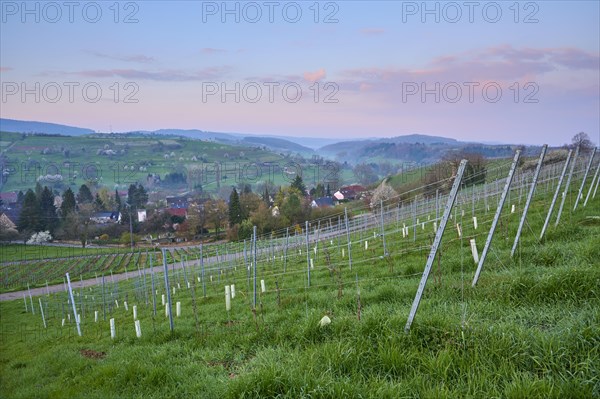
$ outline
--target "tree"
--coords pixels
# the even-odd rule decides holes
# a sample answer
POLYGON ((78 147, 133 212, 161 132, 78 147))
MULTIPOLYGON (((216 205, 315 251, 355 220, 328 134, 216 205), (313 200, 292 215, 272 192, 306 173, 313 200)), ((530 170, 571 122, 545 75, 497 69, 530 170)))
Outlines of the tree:
POLYGON ((385 180, 377 187, 373 193, 370 203, 370 207, 373 209, 379 209, 382 200, 384 203, 387 201, 398 197, 398 193, 390 186, 387 183, 387 179, 383 179, 385 180))
POLYGON ((24 201, 25 194, 20 190, 17 195, 17 203, 20 205, 22 205, 24 201))
POLYGON ((35 245, 35 244, 39 245, 47 242, 52 241, 52 235, 48 232, 50 231, 42 231, 40 232, 34 233, 27 242, 27 244, 31 245, 35 245))
POLYGON ((62 199, 63 197, 63 200, 61 206, 61 215, 64 221, 65 218, 66 220, 67 215, 71 212, 75 211, 76 207, 75 195, 71 189, 72 188, 68 188, 63 194, 62 199))
POLYGON ((229 199, 228 213, 230 226, 241 223, 243 219, 243 216, 241 208, 240 199, 237 190, 234 188, 231 193, 229 199))
POLYGON ((275 197, 275 205, 279 207, 282 205, 285 199, 285 194, 282 188, 280 186, 275 197))
POLYGON ((267 185, 265 187, 262 198, 263 202, 268 205, 269 207, 271 203, 270 200, 270 196, 267 185))
POLYGON ((261 202, 260 196, 254 193, 250 192, 251 193, 242 193, 240 196, 240 203, 242 214, 242 220, 249 218, 250 214, 256 210, 257 210, 261 202))
POLYGON ((227 216, 228 207, 224 200, 220 200, 212 201, 208 201, 205 205, 207 213, 207 218, 212 225, 215 230, 217 240, 221 230, 223 226, 223 222, 226 220, 227 216))
POLYGON ((67 214, 63 226, 64 233, 67 238, 75 239, 79 239, 85 249, 90 231, 92 208, 93 208, 91 204, 81 204, 78 211, 72 211, 67 214))
POLYGON ((94 210, 98 212, 107 210, 104 203, 100 197, 99 193, 96 193, 94 201, 94 210))
POLYGON ((257 210, 252 213, 250 218, 251 222, 247 223, 245 220, 241 227, 239 235, 244 236, 248 234, 248 233, 253 234, 247 230, 253 225, 257 226, 257 230, 258 234, 263 234, 274 230, 278 227, 278 222, 277 218, 273 217, 272 212, 267 205, 263 202, 261 202, 257 210))
POLYGON ((105 187, 103 187, 98 190, 98 195, 104 206, 104 210, 111 211, 115 210, 115 206, 116 206, 114 198, 110 195, 110 191, 105 187))
POLYGON ((186 175, 182 172, 174 172, 170 173, 167 173, 162 181, 165 185, 187 184, 187 179, 186 175))
POLYGON ((77 196, 77 203, 81 204, 85 204, 92 203, 94 199, 90 190, 88 186, 84 184, 82 184, 79 189, 77 196))
POLYGON ((39 181, 38 181, 35 186, 35 195, 39 202, 39 200, 41 196, 41 194, 43 190, 43 188, 39 181))
POLYGON ((40 231, 40 219, 41 213, 39 203, 34 192, 30 188, 26 193, 23 201, 23 205, 21 211, 17 225, 19 232, 28 234, 30 233, 40 231))
POLYGON ((572 147, 574 148, 578 146, 579 144, 580 148, 580 152, 587 152, 591 151, 594 147, 594 145, 591 140, 588 134, 584 132, 580 132, 573 136, 572 141, 572 147))
POLYGON ((325 195, 325 189, 322 183, 318 183, 315 189, 315 193, 314 195, 318 198, 324 197, 325 195))
POLYGON ((281 214, 287 218, 290 223, 298 223, 302 222, 303 217, 302 206, 301 202, 296 192, 291 192, 284 202, 281 207, 281 214))
POLYGON ((122 203, 120 196, 117 189, 115 189, 115 203, 116 211, 119 212, 121 211, 122 203))
POLYGON ((148 200, 148 195, 144 187, 140 184, 130 184, 128 191, 128 195, 127 202, 131 207, 135 209, 144 208, 148 200))
POLYGON ((59 222, 56 208, 54 204, 54 196, 50 189, 46 186, 44 186, 39 200, 40 214, 40 230, 48 230, 50 234, 54 234, 54 232, 57 227, 59 222))
POLYGON ((205 228, 207 220, 206 204, 199 204, 193 203, 188 207, 187 216, 187 220, 190 234, 193 235, 199 234, 202 235, 205 233, 205 228))
POLYGON ((451 171, 453 177, 455 175, 462 159, 466 159, 468 161, 463 175, 463 185, 467 186, 471 186, 485 183, 487 171, 485 158, 481 155, 482 154, 464 151, 459 151, 461 152, 447 154, 444 158, 445 162, 440 165, 443 169, 451 171))
POLYGON ((241 224, 239 229, 238 232, 238 239, 247 239, 252 237, 253 231, 253 225, 251 220, 249 219, 245 219, 241 224))
POLYGON ((366 186, 377 181, 377 176, 371 165, 363 163, 356 165, 353 169, 353 173, 356 178, 359 182, 361 184, 366 186))
POLYGON ((0 215, 0 241, 8 241, 13 240, 18 238, 18 232, 16 227, 10 219, 4 215, 0 215))
POLYGON ((248 194, 252 193, 252 189, 250 184, 246 183, 240 183, 241 187, 242 185, 240 192, 241 190, 241 194, 248 194))
POLYGON ((300 175, 296 175, 295 179, 292 182, 290 186, 296 189, 300 192, 302 196, 306 196, 306 187, 300 175))

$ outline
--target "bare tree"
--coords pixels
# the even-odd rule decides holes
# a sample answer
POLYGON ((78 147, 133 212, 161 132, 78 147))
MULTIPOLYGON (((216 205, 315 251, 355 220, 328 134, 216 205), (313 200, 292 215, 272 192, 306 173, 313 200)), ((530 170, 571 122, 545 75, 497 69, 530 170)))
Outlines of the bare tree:
POLYGON ((578 146, 580 146, 580 151, 584 152, 588 152, 592 150, 594 147, 594 145, 590 138, 588 134, 584 132, 580 132, 576 134, 575 134, 572 139, 572 148, 574 148, 578 146))

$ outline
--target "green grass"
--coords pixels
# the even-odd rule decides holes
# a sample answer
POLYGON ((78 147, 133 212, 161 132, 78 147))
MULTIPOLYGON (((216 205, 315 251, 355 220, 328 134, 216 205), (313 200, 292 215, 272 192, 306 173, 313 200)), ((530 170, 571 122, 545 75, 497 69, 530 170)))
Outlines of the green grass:
MULTIPOLYGON (((306 285, 306 252, 290 251, 285 274, 280 259, 259 258, 258 280, 264 279, 268 291, 260 296, 255 316, 251 310, 252 290, 246 279, 246 270, 240 258, 232 270, 227 263, 206 264, 206 298, 198 269, 187 268, 187 278, 194 283, 196 318, 191 290, 186 289, 183 270, 170 273, 170 289, 177 288, 172 301, 182 303, 183 316, 175 319, 175 331, 171 335, 160 297, 165 293, 163 275, 156 275, 158 315, 152 316, 152 292, 147 306, 143 282, 139 278, 105 286, 107 320, 103 321, 102 286, 77 290, 74 298, 83 317, 83 337, 78 337, 73 322, 60 327, 69 310, 65 293, 40 297, 45 305, 48 328, 42 326, 37 298, 33 298, 37 313, 26 312, 23 300, 0 303, 0 397, 21 398, 37 397, 143 398, 186 397, 221 398, 303 397, 322 398, 357 397, 389 398, 440 397, 533 398, 600 397, 600 225, 586 218, 600 214, 599 198, 573 213, 570 194, 560 226, 550 228, 543 242, 537 240, 552 191, 540 186, 514 259, 509 256, 520 213, 511 214, 508 202, 477 287, 470 287, 475 268, 470 252, 469 239, 475 237, 480 253, 495 209, 487 212, 477 203, 478 231, 470 223, 470 204, 466 204, 464 218, 459 207, 444 236, 440 270, 436 261, 410 334, 403 331, 426 258, 431 234, 431 221, 417 231, 417 241, 402 237, 399 227, 408 220, 389 221, 385 234, 392 261, 381 259, 381 238, 373 238, 373 228, 352 235, 353 270, 348 269, 348 259, 340 254, 347 241, 322 240, 315 260, 310 289, 306 285), (230 314, 225 313, 224 284, 237 286, 230 314), (135 338, 131 306, 137 303, 143 338, 135 338), (115 317, 118 338, 110 340, 108 322, 108 318, 115 317), (105 353, 100 359, 82 356, 82 349, 105 353), (333 322, 321 329, 318 322, 327 313, 333 322), (458 239, 454 223, 463 226, 463 237, 458 239), (99 310, 101 322, 94 323, 93 310, 99 310), (358 311, 357 279, 360 290, 360 321, 358 311), (123 301, 129 302, 129 311, 125 311, 123 301), (370 242, 366 251, 363 240, 370 242)), ((523 206, 512 192, 518 211, 523 206)), ((177 252, 175 260, 186 254, 177 252)))
MULTIPOLYGON (((186 191, 200 183, 205 193, 217 194, 219 188, 216 182, 215 163, 221 164, 220 187, 228 187, 243 182, 256 186, 259 182, 270 181, 276 185, 289 185, 294 176, 286 177, 282 171, 286 165, 293 166, 297 160, 284 156, 277 152, 244 145, 221 143, 166 136, 123 136, 96 135, 72 137, 36 136, 26 136, 10 133, 1 133, 0 148, 4 153, 8 168, 14 171, 3 185, 2 192, 26 190, 35 186, 37 176, 60 173, 63 177, 62 182, 48 181, 42 183, 61 192, 68 187, 77 190, 80 185, 92 180, 113 190, 117 184, 120 190, 126 190, 129 184, 137 182, 145 184, 149 173, 159 174, 161 178, 172 171, 185 171, 188 176, 188 186, 176 187, 186 191), (111 149, 117 153, 111 156, 98 154, 98 150, 111 149), (276 166, 263 165, 266 161, 276 166), (158 148, 160 142, 165 146, 158 148), (10 151, 5 151, 10 146, 10 151)), ((331 168, 308 161, 300 161, 301 172, 307 185, 330 181, 338 176, 342 184, 353 181, 353 174, 348 170, 335 171, 331 168)), ((173 187, 155 187, 150 189, 161 189, 168 195, 173 195, 173 187)))

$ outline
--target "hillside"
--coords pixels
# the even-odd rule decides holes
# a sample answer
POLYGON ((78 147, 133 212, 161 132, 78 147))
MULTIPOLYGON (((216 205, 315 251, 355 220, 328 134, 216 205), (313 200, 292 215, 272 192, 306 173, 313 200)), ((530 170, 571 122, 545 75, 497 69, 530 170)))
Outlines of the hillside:
POLYGON ((274 150, 280 150, 305 154, 311 154, 315 151, 309 148, 291 141, 284 139, 272 137, 261 137, 247 136, 242 139, 242 142, 263 145, 268 147, 274 150))
MULTIPOLYGON (((1 192, 24 190, 33 187, 37 181, 59 191, 65 190, 67 186, 75 189, 82 184, 91 182, 112 189, 126 189, 130 183, 140 182, 153 191, 186 191, 201 186, 208 193, 218 193, 221 186, 230 186, 238 183, 246 165, 269 163, 285 164, 284 157, 271 151, 239 144, 231 144, 178 137, 135 133, 125 134, 96 134, 80 136, 25 135, 5 132, 0 139, 0 164, 5 172, 5 177, 0 183, 1 192), (188 177, 186 185, 166 187, 155 182, 149 175, 157 175, 164 179, 165 175, 173 172, 184 172, 188 177), (221 170, 215 169, 215 163, 223 165, 221 170)), ((249 183, 254 185, 260 181, 254 170, 249 183)), ((261 178, 267 178, 266 169, 261 178)), ((280 173, 272 176, 282 179, 280 173)))
POLYGON ((79 136, 96 133, 93 130, 89 129, 58 124, 33 121, 25 121, 2 118, 0 118, 0 131, 6 132, 25 133, 34 133, 57 134, 72 136, 79 136))
MULTIPOLYGON (((566 196, 566 205, 560 225, 552 225, 542 241, 538 238, 561 168, 546 168, 550 180, 539 185, 530 209, 528 223, 514 257, 509 254, 523 207, 528 182, 514 183, 478 285, 470 285, 475 271, 469 240, 476 239, 476 249, 480 254, 494 215, 498 196, 494 182, 474 196, 464 187, 460 194, 469 200, 454 206, 454 219, 447 225, 439 257, 431 272, 411 331, 405 332, 407 317, 422 277, 437 218, 431 201, 412 209, 413 197, 388 207, 383 230, 377 217, 353 217, 350 234, 336 226, 336 220, 322 221, 323 232, 309 229, 310 244, 302 241, 303 231, 289 238, 289 252, 282 235, 259 237, 257 262, 243 256, 245 243, 233 243, 227 247, 190 247, 167 252, 168 282, 146 253, 133 253, 122 263, 143 268, 120 281, 110 280, 108 268, 88 288, 74 288, 75 309, 81 320, 82 337, 78 337, 72 308, 63 289, 36 297, 0 302, 4 329, 0 353, 1 397, 192 397, 215 398, 311 397, 334 398, 427 397, 588 398, 597 396, 600 379, 596 370, 600 360, 600 299, 597 288, 600 277, 598 244, 600 197, 592 198, 587 206, 571 212, 583 172, 580 164, 566 196), (114 319, 114 339, 110 334, 110 319, 114 319), (142 335, 136 338, 135 319, 142 335), (173 315, 173 332, 170 327, 168 314, 173 315), (477 215, 479 228, 471 221, 477 215), (230 259, 218 258, 226 252, 230 259)), ((82 267, 75 258, 68 263, 33 264, 3 269, 3 278, 12 278, 13 268, 27 277, 27 266, 41 279, 55 267, 69 268, 75 281, 78 270, 88 270, 89 259, 82 267)), ((107 259, 99 258, 93 266, 102 268, 107 259)), ((149 252, 160 260, 160 251, 149 252)), ((500 171, 506 176, 507 164, 500 171)))
MULTIPOLYGON (((477 153, 489 158, 498 158, 509 157, 518 146, 514 145, 500 144, 496 145, 488 144, 462 142, 448 138, 415 134, 415 135, 402 136, 386 139, 377 139, 346 141, 328 145, 318 149, 319 154, 341 161, 347 161, 353 164, 377 162, 387 162, 398 164, 416 163, 425 165, 435 163, 441 159, 448 153, 462 151, 477 153)), ((530 146, 525 149, 527 153, 539 152, 539 146, 530 146)))

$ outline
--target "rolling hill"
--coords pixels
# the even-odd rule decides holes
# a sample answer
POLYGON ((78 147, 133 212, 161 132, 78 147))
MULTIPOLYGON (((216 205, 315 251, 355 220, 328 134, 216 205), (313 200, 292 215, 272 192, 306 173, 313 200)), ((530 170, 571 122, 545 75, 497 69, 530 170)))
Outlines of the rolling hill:
POLYGON ((34 121, 25 121, 2 118, 0 118, 0 131, 6 132, 27 133, 62 134, 60 135, 77 136, 92 134, 96 132, 90 129, 58 124, 34 121))

